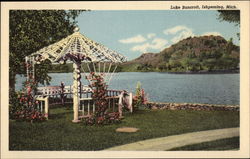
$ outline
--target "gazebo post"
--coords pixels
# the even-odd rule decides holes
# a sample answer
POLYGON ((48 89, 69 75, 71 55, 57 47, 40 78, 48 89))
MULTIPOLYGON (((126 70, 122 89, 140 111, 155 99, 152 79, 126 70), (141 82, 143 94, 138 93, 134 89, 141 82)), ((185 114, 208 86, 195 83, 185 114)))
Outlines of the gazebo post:
POLYGON ((72 122, 77 123, 80 121, 78 116, 80 101, 81 87, 81 83, 80 79, 81 79, 80 71, 81 63, 75 62, 73 64, 74 71, 73 72, 73 81, 74 79, 73 84, 73 103, 74 119, 73 118, 72 122))
POLYGON ((29 70, 28 66, 29 58, 27 55, 25 58, 26 70, 27 78, 26 76, 26 81, 29 81, 29 70))

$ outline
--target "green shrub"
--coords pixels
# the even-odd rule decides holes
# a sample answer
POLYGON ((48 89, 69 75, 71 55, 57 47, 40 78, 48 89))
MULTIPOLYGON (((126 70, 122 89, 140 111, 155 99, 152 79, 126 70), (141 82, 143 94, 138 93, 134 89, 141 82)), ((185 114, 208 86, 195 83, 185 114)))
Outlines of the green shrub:
POLYGON ((146 107, 147 101, 148 103, 148 98, 146 96, 144 89, 141 88, 141 84, 142 83, 138 82, 136 88, 136 92, 134 97, 133 95, 133 107, 135 111, 139 109, 139 107, 146 107))
POLYGON ((22 92, 21 91, 19 92, 10 91, 9 115, 10 119, 13 119, 19 121, 23 121, 34 122, 45 121, 46 119, 45 114, 41 113, 37 108, 38 104, 38 102, 36 102, 33 96, 33 93, 36 88, 36 82, 31 78, 30 80, 25 82, 24 85, 25 86, 22 92))

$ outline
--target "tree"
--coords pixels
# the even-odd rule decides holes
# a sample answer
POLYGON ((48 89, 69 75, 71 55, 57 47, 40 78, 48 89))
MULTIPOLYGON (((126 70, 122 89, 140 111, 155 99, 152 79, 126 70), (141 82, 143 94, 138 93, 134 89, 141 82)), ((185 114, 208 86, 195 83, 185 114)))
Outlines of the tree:
MULTIPOLYGON (((235 26, 240 26, 240 10, 218 10, 219 14, 219 15, 218 19, 222 21, 228 21, 230 23, 234 23, 237 25, 235 26)), ((238 38, 241 36, 239 35, 241 34, 237 33, 238 38)))
POLYGON ((205 59, 202 63, 203 63, 203 67, 204 65, 209 71, 214 69, 217 65, 218 60, 215 58, 207 58, 209 59, 205 59))
POLYGON ((195 71, 200 70, 200 64, 197 58, 192 58, 186 57, 182 59, 181 62, 181 63, 183 67, 186 71, 195 71))
POLYGON ((231 54, 231 53, 235 48, 233 42, 232 43, 233 39, 231 37, 230 40, 227 42, 225 50, 227 51, 225 53, 229 55, 231 54))
POLYGON ((236 25, 240 25, 240 10, 218 10, 219 14, 219 15, 218 19, 221 20, 227 21, 231 23, 236 23, 236 25))
MULTIPOLYGON (((72 34, 77 22, 76 19, 79 14, 85 10, 72 10, 68 11, 62 10, 10 10, 9 19, 9 37, 10 41, 9 46, 9 53, 10 57, 9 62, 9 85, 10 89, 15 90, 15 77, 17 73, 25 73, 24 60, 25 56, 29 55, 38 50, 72 34)), ((48 69, 41 69, 36 75, 43 78, 39 78, 39 83, 50 82, 47 73, 48 69)), ((39 67, 48 68, 49 62, 45 62, 39 67)))

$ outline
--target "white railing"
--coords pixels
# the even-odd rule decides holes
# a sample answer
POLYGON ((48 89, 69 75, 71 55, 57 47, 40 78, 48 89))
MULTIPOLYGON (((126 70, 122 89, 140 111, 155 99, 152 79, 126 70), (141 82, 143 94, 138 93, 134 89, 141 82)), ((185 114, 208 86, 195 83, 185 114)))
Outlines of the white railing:
MULTIPOLYGON (((73 90, 72 86, 63 86, 65 87, 59 86, 48 86, 46 87, 38 87, 37 90, 36 95, 45 96, 49 97, 49 103, 52 104, 69 104, 73 103, 73 90)), ((81 96, 84 96, 84 94, 93 92, 92 91, 92 89, 88 86, 82 86, 81 92, 81 96)))
POLYGON ((39 96, 35 96, 36 101, 38 101, 37 109, 41 111, 40 112, 44 113, 46 118, 48 119, 49 113, 49 99, 50 98, 41 96, 37 95, 39 96))
MULTIPOLYGON (((96 109, 96 106, 94 100, 91 98, 80 98, 80 103, 81 103, 79 107, 79 112, 81 112, 81 116, 79 117, 86 117, 91 115, 95 113, 96 109)), ((109 96, 111 97, 106 97, 108 104, 108 110, 111 112, 118 112, 118 106, 119 100, 119 96, 109 96)))
MULTIPOLYGON (((72 104, 73 102, 73 97, 72 86, 67 86, 63 87, 59 86, 49 86, 47 87, 39 87, 37 88, 37 92, 35 97, 38 102, 39 102, 38 107, 38 109, 42 112, 44 112, 47 116, 48 118, 49 110, 49 105, 56 104, 72 104)), ((96 107, 94 102, 92 98, 92 90, 90 87, 86 86, 82 86, 82 89, 80 99, 79 111, 81 114, 80 118, 81 117, 85 117, 91 115, 96 112, 96 107)), ((106 98, 108 101, 108 110, 114 112, 118 111, 119 95, 120 95, 122 91, 118 90, 107 90, 106 94, 106 98)))
MULTIPOLYGON (((73 89, 72 86, 48 86, 46 87, 38 87, 37 90, 36 94, 40 95, 44 95, 48 96, 53 95, 68 94, 72 94, 73 93, 73 89)), ((84 92, 91 92, 92 90, 89 86, 85 85, 83 85, 81 91, 84 92)))

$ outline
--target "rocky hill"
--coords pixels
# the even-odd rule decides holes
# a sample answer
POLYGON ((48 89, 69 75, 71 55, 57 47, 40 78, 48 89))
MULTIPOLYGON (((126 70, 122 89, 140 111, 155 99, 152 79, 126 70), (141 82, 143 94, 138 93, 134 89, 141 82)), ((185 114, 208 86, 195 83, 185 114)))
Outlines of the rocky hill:
POLYGON ((204 71, 225 70, 237 70, 239 65, 239 61, 240 51, 239 47, 233 44, 232 40, 226 41, 223 37, 219 36, 214 36, 210 36, 190 37, 186 39, 182 40, 175 44, 165 49, 158 53, 144 53, 139 57, 131 61, 125 63, 119 66, 119 71, 153 71, 176 72, 200 72, 204 71))

